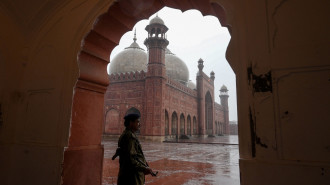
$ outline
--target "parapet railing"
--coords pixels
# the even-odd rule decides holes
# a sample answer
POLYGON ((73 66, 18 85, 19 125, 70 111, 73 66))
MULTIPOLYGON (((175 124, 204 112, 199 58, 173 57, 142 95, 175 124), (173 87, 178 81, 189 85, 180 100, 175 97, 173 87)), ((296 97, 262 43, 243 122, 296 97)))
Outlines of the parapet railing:
POLYGON ((217 103, 218 102, 214 102, 214 105, 215 109, 223 111, 224 110, 222 105, 217 103))
POLYGON ((184 92, 192 96, 197 97, 197 91, 189 88, 182 84, 181 83, 169 78, 167 78, 167 85, 168 85, 174 88, 184 92))
POLYGON ((109 77, 110 83, 116 82, 120 82, 133 81, 144 80, 146 75, 147 74, 143 71, 133 71, 135 72, 118 73, 114 74, 110 74, 109 77))

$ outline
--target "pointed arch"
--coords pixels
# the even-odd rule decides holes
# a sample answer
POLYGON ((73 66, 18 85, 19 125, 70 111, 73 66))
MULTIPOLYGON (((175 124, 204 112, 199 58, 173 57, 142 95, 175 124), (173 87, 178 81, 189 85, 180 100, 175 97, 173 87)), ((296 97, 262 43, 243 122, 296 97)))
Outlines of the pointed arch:
POLYGON ((194 135, 198 134, 197 125, 197 120, 195 115, 193 118, 193 133, 194 135))
POLYGON ((217 134, 217 127, 218 129, 217 124, 217 120, 216 122, 215 120, 214 125, 215 134, 217 134))
POLYGON ((122 126, 123 127, 125 126, 121 125, 120 124, 119 113, 120 112, 115 109, 110 109, 106 114, 105 120, 104 131, 105 134, 119 134, 122 126))
POLYGON ((176 112, 173 112, 172 115, 172 125, 171 123, 172 128, 171 131, 172 135, 177 135, 178 133, 177 134, 178 122, 178 117, 176 112))
POLYGON ((185 135, 185 117, 183 113, 180 115, 180 135, 185 135))
POLYGON ((169 111, 165 110, 165 136, 169 135, 169 117, 168 112, 169 111))
POLYGON ((220 126, 219 130, 220 134, 223 134, 223 123, 221 122, 220 121, 219 128, 220 126))
POLYGON ((212 134, 213 126, 213 107, 214 105, 212 97, 210 92, 208 90, 205 96, 205 126, 206 134, 212 135, 210 134, 212 134))
POLYGON ((99 184, 102 178, 102 168, 103 152, 103 147, 100 140, 103 121, 104 106, 100 103, 104 98, 104 94, 109 83, 109 77, 107 73, 107 66, 112 49, 118 44, 121 36, 126 32, 132 29, 135 23, 148 17, 163 7, 167 6, 185 11, 194 8, 200 10, 203 15, 213 15, 218 17, 221 25, 228 27, 231 33, 230 25, 227 22, 227 16, 224 8, 217 3, 210 3, 208 2, 196 5, 190 1, 182 1, 182 3, 174 3, 171 1, 114 1, 108 9, 104 8, 96 8, 94 13, 90 14, 87 18, 90 23, 88 26, 84 26, 79 36, 87 34, 83 40, 76 39, 75 47, 81 47, 80 51, 77 50, 79 71, 77 82, 75 87, 71 111, 83 116, 72 116, 71 121, 68 149, 65 151, 63 163, 63 184, 68 184, 78 178, 91 179, 92 183, 99 184), (82 165, 76 158, 72 157, 71 148, 88 145, 92 142, 96 147, 92 149, 94 155, 90 155, 91 149, 81 148, 73 155, 76 157, 84 156, 85 159, 97 161, 99 165, 96 165, 93 170, 97 170, 97 173, 80 173, 80 169, 88 169, 87 163, 82 165), (80 133, 91 133, 87 136, 80 133), (92 104, 89 98, 94 98, 92 104), (86 105, 83 110, 80 105, 86 105), (96 20, 92 27, 93 19, 96 20), (101 111, 102 116, 98 115, 101 111), (91 114, 84 114, 87 112, 91 114))
POLYGON ((189 114, 187 117, 187 135, 192 135, 191 129, 192 131, 191 122, 191 117, 189 114))

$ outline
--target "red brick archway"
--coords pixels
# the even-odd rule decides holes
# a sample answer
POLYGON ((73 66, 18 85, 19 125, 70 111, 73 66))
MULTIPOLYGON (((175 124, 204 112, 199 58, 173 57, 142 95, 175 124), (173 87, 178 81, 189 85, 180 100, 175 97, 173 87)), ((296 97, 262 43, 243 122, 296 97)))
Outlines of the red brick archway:
POLYGON ((74 96, 72 110, 72 117, 70 135, 68 146, 64 153, 63 172, 62 176, 63 184, 77 184, 81 185, 90 184, 101 184, 102 178, 103 148, 101 144, 101 139, 103 128, 104 110, 104 94, 109 83, 107 72, 107 66, 109 62, 109 57, 112 50, 119 42, 122 35, 133 28, 134 25, 140 20, 145 19, 165 6, 182 10, 197 9, 204 15, 212 15, 218 17, 222 25, 228 27, 225 11, 223 7, 216 3, 211 3, 207 0, 194 0, 196 1, 182 0, 178 1, 172 0, 122 0, 112 4, 106 13, 98 17, 93 28, 82 41, 81 51, 78 55, 78 62, 80 71, 78 80, 74 89, 74 96))

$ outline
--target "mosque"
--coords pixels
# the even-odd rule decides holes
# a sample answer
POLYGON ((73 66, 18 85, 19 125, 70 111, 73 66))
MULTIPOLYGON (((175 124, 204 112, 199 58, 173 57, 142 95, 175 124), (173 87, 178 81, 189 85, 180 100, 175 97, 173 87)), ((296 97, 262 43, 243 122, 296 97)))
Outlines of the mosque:
POLYGON ((149 24, 145 28, 148 33, 148 36, 143 43, 147 46, 147 52, 138 45, 136 41, 136 34, 134 34, 133 43, 118 54, 110 63, 110 69, 109 76, 110 84, 107 89, 105 96, 105 112, 104 135, 119 135, 124 130, 123 117, 129 113, 136 113, 141 115, 141 121, 140 136, 155 140, 163 140, 167 138, 188 138, 192 136, 213 136, 221 134, 229 134, 229 127, 228 90, 224 84, 220 90, 220 96, 221 104, 215 103, 214 83, 215 75, 213 70, 208 77, 203 71, 203 60, 196 61, 196 66, 199 70, 196 77, 196 84, 189 80, 189 71, 187 66, 184 61, 170 51, 167 47, 169 43, 165 35, 168 29, 163 20, 158 15, 149 21, 149 24))
MULTIPOLYGON (((229 32, 231 39, 226 50, 226 59, 236 75, 239 149, 239 185, 324 185, 330 183, 330 95, 330 50, 329 1, 321 0, 312 1, 246 0, 179 0, 117 0, 91 0, 85 1, 67 0, 28 1, 20 0, 0 0, 0 19, 2 24, 0 33, 0 185, 102 185, 104 153, 102 138, 104 123, 104 97, 109 84, 107 69, 111 52, 118 44, 123 34, 132 29, 137 22, 147 18, 166 6, 183 11, 197 9, 204 15, 214 15, 229 32)), ((149 120, 165 120, 165 109, 171 122, 174 107, 173 102, 177 100, 175 112, 178 117, 183 113, 186 122, 188 115, 196 117, 196 123, 200 119, 202 127, 198 131, 205 132, 205 121, 198 115, 205 115, 205 88, 194 91, 174 79, 166 78, 165 66, 159 64, 153 58, 164 56, 164 50, 155 48, 153 44, 166 45, 166 39, 149 36, 146 41, 150 57, 146 72, 133 73, 132 77, 121 74, 120 78, 139 78, 143 75, 139 86, 126 88, 133 91, 122 91, 119 95, 134 93, 131 97, 142 96, 134 103, 130 104, 141 112, 144 125, 140 133, 147 135, 165 133, 165 127, 158 122, 149 120), (199 108, 191 110, 189 106, 180 107, 186 102, 199 108), (192 96, 184 91, 188 89, 198 95, 192 96), (183 93, 188 100, 179 102, 183 93), (165 97, 174 91, 178 94, 165 97), (202 98, 198 102, 195 97, 202 98), (151 108, 155 112, 148 112, 151 108)), ((212 87, 203 72, 198 73, 196 87, 212 87)), ((161 34, 165 32, 165 25, 151 25, 147 29, 152 34, 152 28, 158 27, 161 34)), ((124 85, 138 84, 137 80, 116 85, 124 90, 124 85)), ((119 114, 125 104, 116 103, 119 114)), ((215 150, 221 149, 222 145, 214 145, 215 150)), ((208 166, 200 165, 205 171, 209 170, 208 166)), ((219 176, 221 171, 211 168, 219 176)), ((113 85, 120 84, 110 79, 113 85)), ((191 176, 186 175, 187 180, 192 180, 191 176)), ((223 181, 228 177, 225 173, 223 181)))

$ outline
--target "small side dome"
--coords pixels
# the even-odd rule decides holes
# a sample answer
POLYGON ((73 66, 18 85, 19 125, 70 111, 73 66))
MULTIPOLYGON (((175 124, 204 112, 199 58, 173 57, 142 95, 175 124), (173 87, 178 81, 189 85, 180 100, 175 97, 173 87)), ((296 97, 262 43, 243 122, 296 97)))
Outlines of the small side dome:
POLYGON ((114 59, 110 62, 110 68, 109 74, 123 73, 135 71, 147 71, 147 54, 141 49, 128 48, 116 55, 114 59))
POLYGON ((227 87, 224 85, 223 84, 220 90, 220 91, 225 92, 223 91, 228 91, 227 87))
POLYGON ((164 25, 164 21, 159 17, 158 16, 157 14, 155 18, 154 16, 154 18, 150 20, 149 25, 154 24, 160 24, 164 25))
POLYGON ((165 63, 167 76, 185 85, 187 85, 189 78, 189 71, 187 66, 183 60, 182 60, 170 51, 171 50, 166 49, 165 54, 165 63))
POLYGON ((134 34, 134 39, 133 37, 134 42, 128 47, 126 48, 114 57, 114 58, 110 63, 110 69, 109 74, 123 73, 137 71, 147 71, 147 64, 148 60, 147 58, 147 54, 144 49, 140 48, 140 47, 136 42, 136 34, 134 34))
POLYGON ((190 79, 188 83, 187 82, 187 87, 191 89, 196 89, 196 84, 191 81, 190 79))

